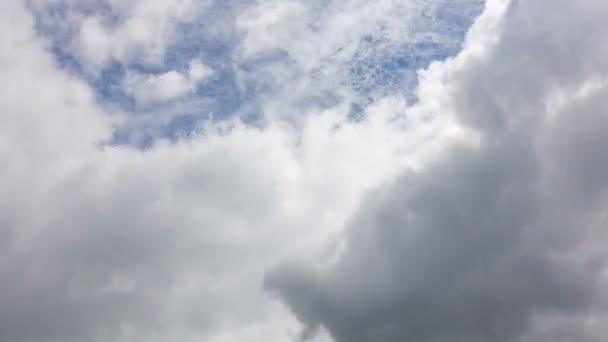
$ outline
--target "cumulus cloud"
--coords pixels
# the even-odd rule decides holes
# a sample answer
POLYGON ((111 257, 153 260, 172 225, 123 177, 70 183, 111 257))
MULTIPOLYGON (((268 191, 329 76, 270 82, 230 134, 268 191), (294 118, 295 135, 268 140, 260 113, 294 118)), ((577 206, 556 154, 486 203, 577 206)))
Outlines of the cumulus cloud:
POLYGON ((440 72, 449 89, 451 107, 463 123, 478 133, 478 143, 454 148, 447 156, 416 172, 409 172, 368 195, 347 226, 341 256, 329 264, 289 262, 269 272, 265 284, 287 302, 296 316, 308 327, 305 336, 321 326, 337 341, 533 341, 599 341, 605 336, 606 304, 605 284, 606 238, 604 230, 606 219, 605 157, 597 148, 604 145, 606 109, 601 100, 605 95, 606 62, 597 46, 608 38, 608 28, 601 18, 607 14, 608 7, 595 1, 551 1, 551 12, 540 2, 488 1, 484 14, 471 30, 464 51, 455 59, 435 65, 427 72, 440 72))
MULTIPOLYGON (((448 4, 422 1, 191 1, 9 1, 0 4, 0 79, 8 88, 0 96, 0 223, 0 342, 152 341, 286 341, 304 338, 321 342, 394 341, 596 341, 605 335, 605 243, 606 158, 601 147, 606 144, 605 76, 608 65, 602 57, 608 30, 604 21, 608 7, 596 1, 552 1, 549 13, 544 2, 491 0, 470 31, 462 53, 419 72, 415 103, 398 91, 370 92, 359 87, 370 70, 357 66, 374 64, 415 43, 444 40, 446 45, 459 45, 453 36, 432 34, 430 41, 418 25, 421 17, 433 22, 448 4), (174 140, 156 136, 145 149, 115 142, 116 131, 128 124, 141 131, 151 121, 173 116, 172 107, 203 111, 199 96, 221 97, 227 85, 215 88, 208 84, 229 77, 236 92, 220 105, 239 101, 237 114, 255 111, 265 119, 249 124, 245 116, 193 124, 189 134, 174 140), (189 34, 222 37, 226 41, 206 41, 215 53, 182 51, 176 42, 189 34), (116 108, 103 94, 115 85, 138 106, 116 108), (113 67, 125 73, 112 84, 107 79, 113 67), (170 60, 177 50, 184 53, 182 60, 170 60), (271 298, 265 289, 279 295, 279 301, 271 298)), ((382 79, 365 84, 382 87, 382 79)))

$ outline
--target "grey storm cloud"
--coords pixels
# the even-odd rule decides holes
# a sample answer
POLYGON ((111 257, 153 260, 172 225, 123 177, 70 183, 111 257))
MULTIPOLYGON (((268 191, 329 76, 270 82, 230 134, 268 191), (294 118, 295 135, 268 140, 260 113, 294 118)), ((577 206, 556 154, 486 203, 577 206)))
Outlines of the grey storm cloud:
POLYGON ((607 70, 608 6, 600 1, 559 1, 513 1, 502 19, 496 43, 481 56, 471 57, 447 78, 454 89, 450 95, 460 121, 478 133, 479 144, 454 148, 448 156, 419 171, 407 173, 370 194, 346 227, 343 250, 337 261, 323 266, 300 261, 286 261, 267 273, 265 288, 277 293, 306 327, 303 337, 308 338, 319 328, 326 330, 337 342, 496 342, 601 341, 608 331, 596 325, 606 317, 604 272, 608 197, 608 155, 605 150, 608 142, 607 70))

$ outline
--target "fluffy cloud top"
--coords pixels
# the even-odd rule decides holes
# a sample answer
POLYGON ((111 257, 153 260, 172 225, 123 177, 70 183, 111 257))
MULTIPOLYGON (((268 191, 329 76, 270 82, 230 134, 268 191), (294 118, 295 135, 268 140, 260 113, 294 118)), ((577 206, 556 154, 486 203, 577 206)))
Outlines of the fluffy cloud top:
MULTIPOLYGON (((608 158, 604 152, 608 122, 606 98, 608 6, 599 1, 488 1, 457 55, 416 71, 431 60, 415 62, 422 45, 433 43, 439 59, 458 45, 458 37, 438 32, 462 29, 454 3, 413 1, 234 1, 226 2, 86 0, 29 1, 9 0, 0 5, 0 80, 7 86, 0 96, 0 254, 0 342, 193 341, 286 341, 304 339, 327 342, 415 341, 420 342, 533 342, 600 341, 606 334, 606 219, 608 158), (191 113, 214 112, 233 104, 234 116, 187 122, 188 134, 177 138, 158 133, 191 113), (144 149, 116 139, 125 127, 138 133, 154 131, 144 149), (392 83, 375 73, 401 75, 392 83), (450 18, 440 30, 434 27, 442 15, 450 18), (416 85, 399 79, 417 76, 416 85)), ((480 2, 458 1, 465 12, 480 2)))

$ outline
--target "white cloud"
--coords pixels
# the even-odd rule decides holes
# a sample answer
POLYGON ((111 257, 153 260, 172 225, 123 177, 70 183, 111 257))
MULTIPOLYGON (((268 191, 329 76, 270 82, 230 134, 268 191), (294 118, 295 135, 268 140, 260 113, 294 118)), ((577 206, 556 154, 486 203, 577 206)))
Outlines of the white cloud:
POLYGON ((351 0, 347 1, 284 1, 267 0, 256 2, 239 13, 235 23, 237 30, 243 37, 237 56, 240 63, 246 63, 266 54, 283 53, 286 60, 284 64, 262 65, 255 69, 246 71, 238 70, 239 81, 244 83, 259 79, 265 80, 264 85, 271 89, 271 96, 263 96, 260 104, 266 117, 295 117, 292 107, 314 106, 328 97, 339 97, 345 102, 358 100, 351 83, 351 72, 359 57, 364 58, 374 54, 368 51, 367 56, 362 56, 361 43, 366 38, 379 40, 376 55, 415 41, 411 22, 426 6, 420 6, 414 1, 396 1, 392 0, 370 1, 351 0))
POLYGON ((317 68, 333 59, 339 59, 343 62, 351 58, 358 46, 359 40, 367 34, 373 34, 383 26, 387 28, 384 38, 395 41, 405 42, 411 32, 408 25, 416 11, 416 2, 384 0, 374 2, 354 0, 324 3, 317 1, 301 1, 297 0, 285 1, 266 0, 258 2, 238 17, 237 26, 245 35, 243 53, 248 55, 271 49, 283 49, 306 70, 317 68))
POLYGON ((154 75, 131 72, 123 82, 123 86, 127 95, 133 96, 136 102, 141 105, 149 105, 158 102, 162 102, 174 99, 190 94, 195 91, 198 84, 212 74, 212 70, 197 60, 190 61, 188 72, 181 72, 173 70, 160 74, 154 75))
MULTIPOLYGON (((135 141, 153 140, 166 135, 190 134, 190 129, 181 130, 181 118, 195 125, 209 117, 222 118, 235 115, 250 118, 287 118, 298 123, 302 112, 313 112, 330 108, 339 103, 353 102, 355 109, 389 94, 412 93, 415 63, 434 58, 430 50, 419 56, 416 44, 437 44, 444 53, 459 44, 460 36, 444 28, 442 34, 435 33, 439 27, 447 26, 447 19, 435 18, 443 7, 468 8, 468 0, 447 4, 431 2, 385 0, 374 2, 354 0, 345 1, 266 1, 200 2, 182 1, 176 2, 88 0, 84 3, 72 0, 60 0, 49 2, 33 0, 33 6, 42 32, 60 52, 58 58, 85 75, 110 104, 130 110, 131 103, 124 97, 142 95, 142 102, 154 102, 151 97, 175 97, 177 101, 162 109, 139 105, 137 115, 128 116, 120 135, 139 136, 135 141), (210 86, 209 96, 187 97, 175 96, 191 88, 186 84, 181 66, 195 57, 214 69, 217 77, 210 86), (408 66, 386 66, 386 63, 414 63, 408 66), (173 70, 163 76, 159 71, 173 70)), ((467 20, 452 9, 460 30, 465 29, 467 20)))
POLYGON ((196 6, 191 0, 167 1, 138 0, 133 2, 115 1, 106 1, 113 15, 117 17, 118 24, 110 23, 113 19, 102 16, 84 16, 77 20, 79 27, 79 39, 75 42, 77 51, 82 57, 86 67, 93 71, 97 70, 111 59, 115 59, 123 63, 131 63, 136 62, 155 65, 162 64, 166 49, 177 24, 193 20, 204 6, 196 6))
MULTIPOLYGON (((423 48, 416 45, 436 45, 436 53, 453 45, 458 46, 457 34, 438 34, 438 28, 452 24, 439 19, 440 9, 447 13, 458 13, 454 8, 474 7, 472 1, 410 1, 390 0, 368 1, 357 0, 337 1, 305 1, 295 0, 285 1, 266 0, 254 2, 239 12, 234 23, 242 39, 236 53, 237 66, 246 65, 237 69, 238 80, 243 88, 253 83, 265 90, 256 99, 264 116, 271 118, 287 118, 298 122, 300 109, 323 108, 338 102, 365 106, 370 99, 377 100, 385 96, 409 93, 416 84, 409 78, 415 78, 415 74, 409 75, 402 72, 425 58, 418 55, 423 48), (278 56, 279 62, 266 63, 268 56, 278 56), (401 67, 390 63, 402 63, 401 67)), ((460 18, 455 14, 454 19, 460 18)))

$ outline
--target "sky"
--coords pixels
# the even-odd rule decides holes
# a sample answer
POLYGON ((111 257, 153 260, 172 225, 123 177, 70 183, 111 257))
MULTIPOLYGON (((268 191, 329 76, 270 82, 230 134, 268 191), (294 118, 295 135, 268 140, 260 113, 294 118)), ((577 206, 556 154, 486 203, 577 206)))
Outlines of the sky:
POLYGON ((305 342, 600 342, 608 333, 608 178, 608 102, 608 2, 596 0, 4 0, 0 7, 0 200, 0 342, 305 342))

